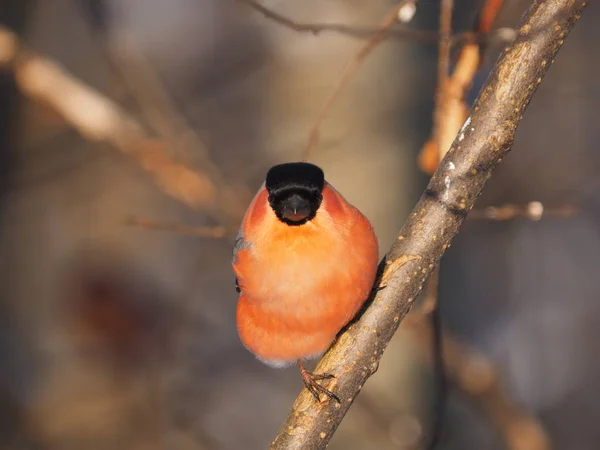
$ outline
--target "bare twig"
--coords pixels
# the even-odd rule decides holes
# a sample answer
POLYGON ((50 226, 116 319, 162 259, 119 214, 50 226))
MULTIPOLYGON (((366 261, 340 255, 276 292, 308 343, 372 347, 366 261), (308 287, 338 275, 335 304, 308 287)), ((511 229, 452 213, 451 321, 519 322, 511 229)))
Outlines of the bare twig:
POLYGON ((551 208, 545 208, 541 202, 533 201, 525 205, 515 205, 491 206, 480 209, 475 209, 470 213, 469 218, 474 219, 501 221, 510 220, 518 218, 522 218, 534 221, 540 220, 544 217, 567 218, 571 218, 578 214, 579 208, 574 205, 567 205, 551 208))
POLYGON ((193 208, 201 208, 221 221, 234 223, 243 214, 246 198, 238 192, 220 183, 206 173, 174 161, 167 150, 170 144, 162 140, 152 138, 138 121, 129 115, 117 104, 97 91, 72 76, 56 63, 22 47, 14 34, 0 26, 0 60, 0 64, 8 65, 13 69, 18 86, 24 94, 51 107, 68 123, 89 140, 108 143, 135 160, 139 165, 153 176, 154 180, 166 193, 193 208))
MULTIPOLYGON (((275 11, 254 0, 238 0, 239 2, 247 5, 261 14, 269 20, 282 26, 297 32, 303 32, 317 35, 323 32, 330 32, 360 39, 370 39, 374 33, 378 32, 378 27, 374 26, 365 26, 331 23, 304 23, 298 22, 275 11)), ((402 27, 391 27, 385 37, 385 39, 391 38, 399 40, 409 40, 429 44, 436 44, 439 40, 439 35, 438 31, 421 30, 402 27)), ((471 31, 456 33, 451 38, 452 45, 473 41, 478 42, 485 42, 494 37, 495 32, 475 33, 471 31)))
MULTIPOLYGON (((447 73, 450 48, 447 37, 450 33, 449 27, 451 22, 451 17, 446 11, 449 6, 442 3, 441 16, 441 25, 446 29, 440 33, 440 57, 438 67, 438 86, 437 99, 438 105, 434 114, 434 126, 431 138, 424 145, 419 156, 419 165, 424 172, 431 174, 435 171, 441 158, 449 148, 458 131, 467 117, 470 106, 466 102, 466 97, 481 62, 481 43, 471 41, 465 42, 460 51, 452 74, 449 78, 445 76, 447 73)), ((488 0, 478 18, 475 28, 477 33, 484 33, 489 32, 502 5, 504 0, 488 0)))
POLYGON ((450 147, 455 136, 468 115, 469 107, 465 102, 466 93, 470 87, 479 65, 479 50, 476 44, 466 44, 461 50, 451 78, 447 79, 443 91, 443 107, 439 109, 444 111, 444 119, 439 118, 437 111, 434 117, 434 129, 431 137, 424 145, 419 155, 419 166, 425 173, 432 174, 438 166, 440 159, 450 147))
POLYGON ((311 158, 311 153, 318 143, 320 128, 331 108, 338 98, 340 94, 372 51, 384 40, 391 27, 398 21, 398 14, 408 3, 416 3, 417 0, 403 0, 397 4, 387 16, 381 22, 377 30, 368 41, 364 44, 356 55, 350 60, 321 108, 309 133, 308 144, 302 159, 306 161, 311 158))
POLYGON ((318 364, 317 373, 333 373, 336 377, 329 386, 340 398, 342 402, 316 403, 308 391, 304 389, 296 401, 290 414, 271 445, 272 450, 293 449, 324 449, 366 381, 377 369, 382 353, 428 277, 455 236, 495 168, 512 147, 516 130, 526 108, 568 34, 578 19, 585 5, 583 1, 563 0, 546 1, 536 0, 523 18, 518 37, 513 45, 505 50, 490 75, 468 120, 470 126, 454 142, 380 267, 381 271, 386 272, 386 267, 395 267, 388 276, 385 289, 374 289, 374 294, 363 313, 339 335, 335 343, 318 364), (406 264, 398 265, 394 263, 403 259, 406 264))
POLYGON ((229 234, 227 229, 223 226, 205 227, 186 226, 177 224, 152 221, 148 220, 139 220, 134 218, 130 218, 125 221, 125 225, 158 231, 165 231, 185 235, 219 239, 225 237, 229 234))

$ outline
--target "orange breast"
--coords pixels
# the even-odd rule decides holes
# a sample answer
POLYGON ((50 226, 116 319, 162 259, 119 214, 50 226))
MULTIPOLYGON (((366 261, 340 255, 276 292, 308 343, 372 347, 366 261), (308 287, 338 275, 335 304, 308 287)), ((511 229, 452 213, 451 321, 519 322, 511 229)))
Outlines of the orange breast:
POLYGON ((375 277, 378 260, 377 240, 367 219, 348 203, 330 186, 325 186, 323 202, 315 218, 302 226, 289 226, 279 221, 268 205, 266 190, 260 190, 248 211, 242 229, 246 245, 238 252, 233 264, 242 292, 238 303, 237 318, 239 334, 246 347, 264 361, 276 364, 321 353, 327 349, 338 332, 356 313, 368 296, 375 277))

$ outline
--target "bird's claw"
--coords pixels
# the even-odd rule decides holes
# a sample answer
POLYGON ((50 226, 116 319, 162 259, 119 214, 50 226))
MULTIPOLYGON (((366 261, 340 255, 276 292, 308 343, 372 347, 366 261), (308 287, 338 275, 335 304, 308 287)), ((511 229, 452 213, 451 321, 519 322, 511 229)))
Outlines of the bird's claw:
POLYGON ((339 397, 334 394, 330 391, 321 385, 317 383, 317 381, 331 379, 336 377, 332 374, 320 374, 316 375, 306 370, 301 370, 301 376, 304 384, 310 393, 314 396, 317 401, 321 402, 320 393, 326 395, 329 399, 333 399, 341 404, 339 397))
POLYGON ((336 377, 332 374, 326 373, 324 374, 312 374, 312 376, 313 380, 317 381, 330 379, 334 379, 336 377))

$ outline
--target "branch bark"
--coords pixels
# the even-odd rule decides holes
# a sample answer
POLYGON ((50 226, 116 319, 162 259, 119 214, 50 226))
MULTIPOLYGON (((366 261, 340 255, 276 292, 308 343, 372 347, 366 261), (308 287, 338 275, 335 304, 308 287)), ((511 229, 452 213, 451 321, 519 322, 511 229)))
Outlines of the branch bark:
POLYGON ((523 18, 516 41, 503 52, 482 90, 470 116, 466 121, 430 182, 425 192, 380 266, 380 277, 374 295, 361 315, 340 334, 337 340, 317 366, 317 373, 333 373, 336 377, 328 386, 341 398, 341 405, 335 402, 319 403, 304 389, 294 404, 293 409, 270 446, 272 450, 295 449, 324 449, 367 379, 376 372, 382 353, 421 290, 425 281, 449 246, 493 171, 512 147, 517 127, 530 101, 570 31, 579 18, 586 3, 580 0, 535 0, 523 18))

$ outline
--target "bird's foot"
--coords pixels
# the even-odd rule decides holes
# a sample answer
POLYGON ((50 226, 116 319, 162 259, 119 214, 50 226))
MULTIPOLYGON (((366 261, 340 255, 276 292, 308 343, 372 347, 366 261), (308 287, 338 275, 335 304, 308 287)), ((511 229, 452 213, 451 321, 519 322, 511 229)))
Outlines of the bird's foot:
POLYGON ((335 378, 336 377, 332 374, 327 373, 323 374, 315 374, 309 371, 302 365, 301 361, 298 361, 298 365, 300 369, 302 381, 310 393, 314 396, 317 401, 321 402, 320 393, 326 395, 329 399, 333 399, 340 403, 341 403, 339 397, 334 394, 323 386, 316 382, 318 381, 327 380, 335 378))

